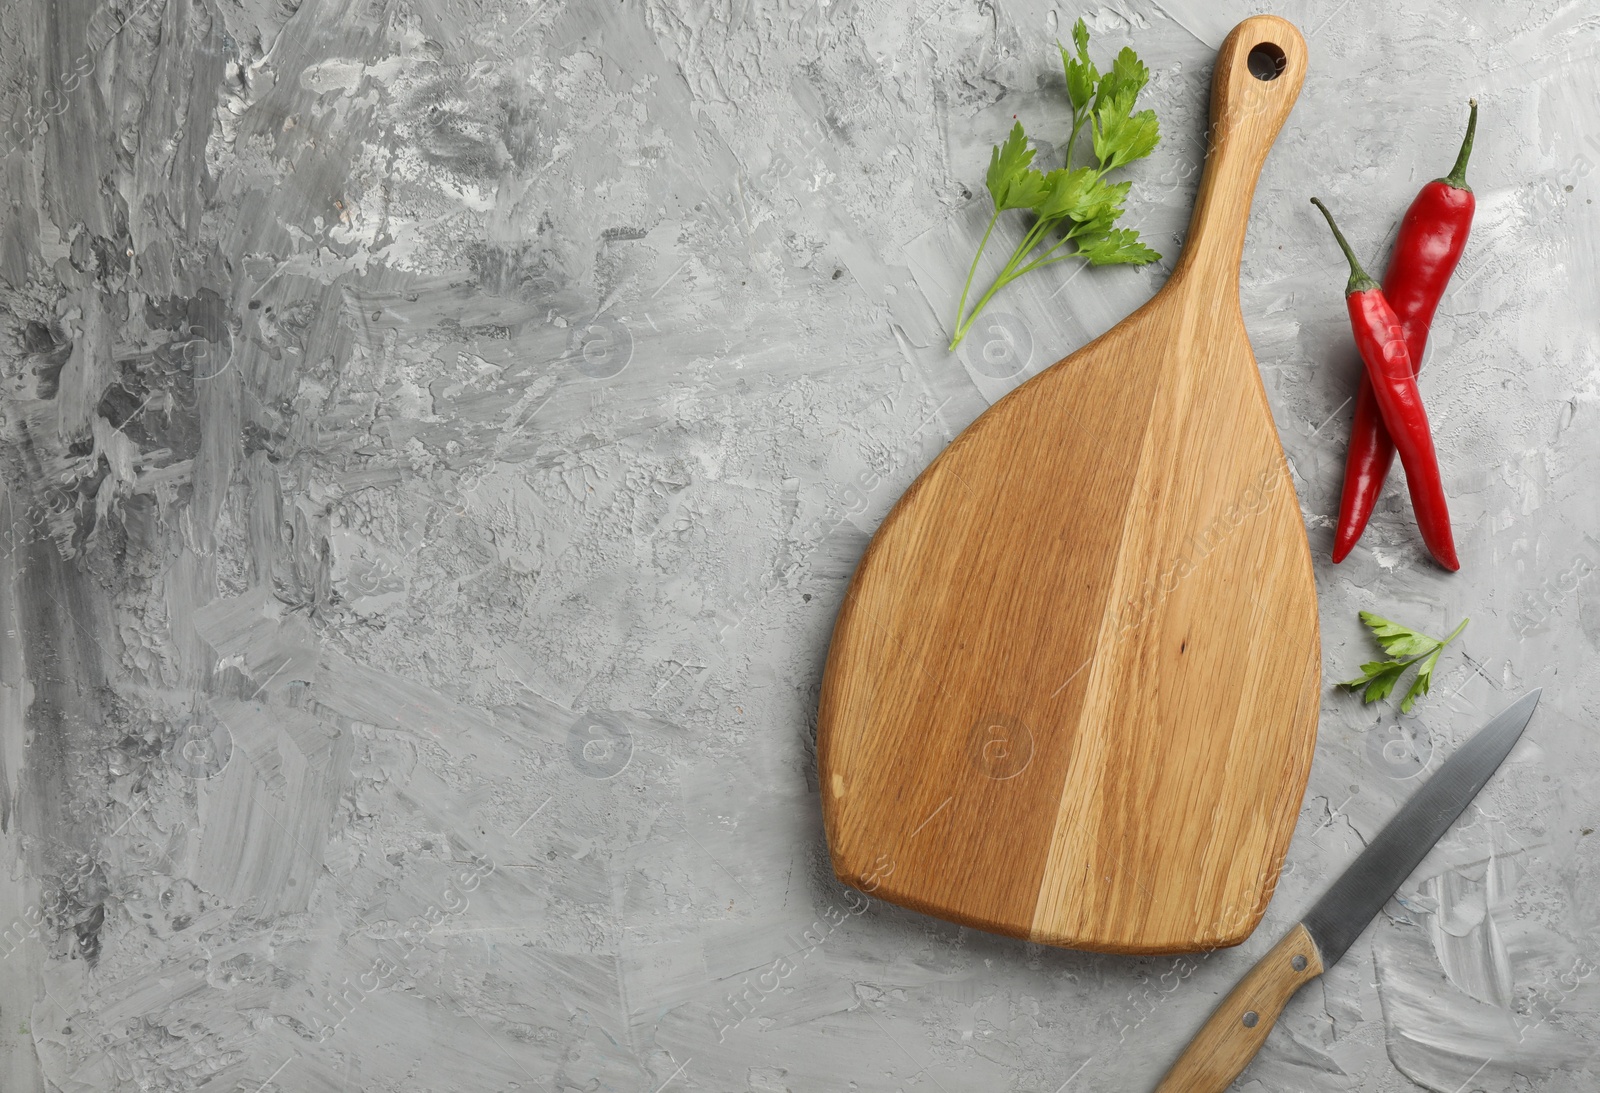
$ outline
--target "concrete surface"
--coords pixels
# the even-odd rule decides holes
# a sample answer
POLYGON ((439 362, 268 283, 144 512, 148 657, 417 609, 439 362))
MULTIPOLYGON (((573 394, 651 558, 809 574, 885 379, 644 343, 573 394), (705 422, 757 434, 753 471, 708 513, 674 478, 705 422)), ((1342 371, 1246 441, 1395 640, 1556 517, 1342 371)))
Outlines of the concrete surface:
POLYGON ((820 666, 844 585, 874 526, 922 466, 989 402, 1135 308, 1171 270, 1198 176, 1212 54, 1250 4, 1143 0, 1085 8, 1100 57, 1131 40, 1149 63, 1165 140, 1134 178, 1130 215, 1167 258, 1143 270, 1049 269, 1002 297, 963 355, 944 351, 950 294, 987 212, 983 166, 1014 113, 1051 141, 1065 116, 1054 45, 1081 11, 1040 2, 671 0, 19 0, 0 11, 4 112, 0 295, 5 390, 0 672, 0 1088, 33 1090, 1146 1091, 1213 1003, 1463 734, 1531 684, 1547 688, 1534 726, 1482 799, 1339 966, 1297 998, 1238 1088, 1255 1091, 1592 1091, 1600 1031, 1595 653, 1600 394, 1595 318, 1600 21, 1592 4, 1297 0, 1277 8, 1308 34, 1313 70, 1262 179, 1242 268, 1242 301, 1317 557, 1328 679, 1351 675, 1372 651, 1355 614, 1368 607, 1438 633, 1473 618, 1413 717, 1327 689, 1316 761, 1287 871, 1261 929, 1241 949, 1183 959, 1094 957, 985 936, 857 897, 830 878, 811 754, 820 666), (1359 551, 1338 569, 1327 563, 1356 367, 1342 313, 1343 267, 1307 197, 1320 193, 1376 266, 1415 188, 1449 168, 1471 94, 1484 104, 1473 168, 1479 218, 1424 372, 1465 565, 1450 578, 1424 560, 1397 477, 1359 551))

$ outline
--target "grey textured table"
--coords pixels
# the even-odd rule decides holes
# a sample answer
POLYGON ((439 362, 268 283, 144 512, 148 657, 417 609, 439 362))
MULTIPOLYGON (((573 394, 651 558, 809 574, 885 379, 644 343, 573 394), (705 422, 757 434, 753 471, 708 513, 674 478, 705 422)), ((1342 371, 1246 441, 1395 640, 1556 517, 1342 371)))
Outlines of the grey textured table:
POLYGON ((1439 632, 1473 618, 1414 717, 1326 690, 1316 759, 1285 874, 1262 928, 1240 949, 1187 958, 1116 958, 1047 949, 958 928, 853 895, 830 877, 812 760, 816 692, 832 619, 870 531, 923 465, 990 402, 1146 300, 1171 268, 1198 178, 1212 54, 1247 4, 1140 0, 1087 9, 1098 56, 1131 41, 1148 61, 1165 140, 1133 177, 1130 217, 1167 258, 1143 270, 1047 269, 1003 296, 960 354, 944 351, 952 295, 988 210, 981 184, 989 148, 1016 115, 1049 141, 1065 115, 1054 45, 1080 11, 1038 2, 471 0, 19 0, 0 11, 4 112, 0 303, 5 389, 0 555, 0 1088, 31 1090, 1146 1091, 1215 1001, 1463 734, 1529 685, 1547 689, 1534 726, 1481 799, 1339 966, 1298 997, 1239 1086, 1246 1090, 1593 1090, 1600 1028, 1595 690, 1599 351, 1595 317, 1600 24, 1590 3, 1289 2, 1314 66, 1260 182, 1241 274, 1243 306, 1318 562, 1327 679, 1350 675, 1372 652, 1355 614, 1366 607, 1439 632), (1320 193, 1376 266, 1417 186, 1450 166, 1471 94, 1481 98, 1475 234, 1437 324, 1424 377, 1463 553, 1458 577, 1425 561, 1397 478, 1355 556, 1327 563, 1356 369, 1339 296, 1344 268, 1307 197, 1320 193))

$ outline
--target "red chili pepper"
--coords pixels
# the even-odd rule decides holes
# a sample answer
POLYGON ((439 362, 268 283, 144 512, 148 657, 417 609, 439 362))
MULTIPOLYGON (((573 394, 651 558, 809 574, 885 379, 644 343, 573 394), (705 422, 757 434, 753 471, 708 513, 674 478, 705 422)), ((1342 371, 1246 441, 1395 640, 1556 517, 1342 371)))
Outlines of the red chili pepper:
POLYGON ((1401 459, 1422 537, 1436 560, 1448 570, 1459 570, 1444 492, 1428 421, 1415 379, 1415 370, 1407 345, 1406 332, 1379 285, 1365 273, 1327 208, 1318 198, 1311 201, 1323 212, 1352 270, 1346 289, 1346 299, 1352 327, 1380 415, 1401 459))
MULTIPOLYGON (((1420 370, 1433 315, 1463 252, 1475 210, 1475 197, 1464 177, 1472 149, 1477 117, 1477 101, 1470 100, 1469 126, 1451 174, 1425 184, 1403 218, 1382 289, 1402 326, 1413 367, 1420 370)), ((1363 374, 1357 396, 1332 560, 1340 563, 1356 544, 1365 528, 1392 465, 1395 449, 1378 408, 1369 379, 1363 374)))

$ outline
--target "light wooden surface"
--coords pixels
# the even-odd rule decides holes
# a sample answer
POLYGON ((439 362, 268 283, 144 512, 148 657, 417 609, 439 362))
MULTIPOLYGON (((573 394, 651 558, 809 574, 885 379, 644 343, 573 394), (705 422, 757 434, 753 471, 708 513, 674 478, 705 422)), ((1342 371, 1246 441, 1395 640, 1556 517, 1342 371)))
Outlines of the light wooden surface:
POLYGON ((1302 986, 1325 970, 1315 943, 1303 925, 1297 924, 1253 967, 1220 1004, 1159 1085, 1155 1093, 1223 1093, 1257 1053, 1290 997, 1302 986))
POLYGON ((1320 699, 1315 591, 1303 523, 1238 307, 1238 268, 1253 190, 1266 154, 1296 98, 1306 70, 1305 44, 1291 23, 1262 15, 1237 26, 1220 51, 1213 90, 1211 146, 1184 253, 1164 289, 1115 329, 1002 398, 949 446, 899 500, 864 555, 838 618, 822 685, 818 745, 828 843, 840 879, 895 902, 968 925, 1053 944, 1114 952, 1173 952, 1236 944, 1256 926, 1280 867, 1308 776, 1320 699), (1245 58, 1261 42, 1281 48, 1285 70, 1271 82, 1251 76, 1245 58))

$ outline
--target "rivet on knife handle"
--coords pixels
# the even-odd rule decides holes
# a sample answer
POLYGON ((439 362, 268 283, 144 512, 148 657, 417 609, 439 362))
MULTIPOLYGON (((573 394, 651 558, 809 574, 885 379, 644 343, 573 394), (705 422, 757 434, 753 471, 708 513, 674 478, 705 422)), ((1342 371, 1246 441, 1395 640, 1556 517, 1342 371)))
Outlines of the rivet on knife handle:
POLYGON ((1251 969, 1220 1004, 1159 1085, 1156 1093, 1222 1093, 1257 1053, 1287 1002, 1300 987, 1323 972, 1323 961, 1311 936, 1303 924, 1297 924, 1251 969))

